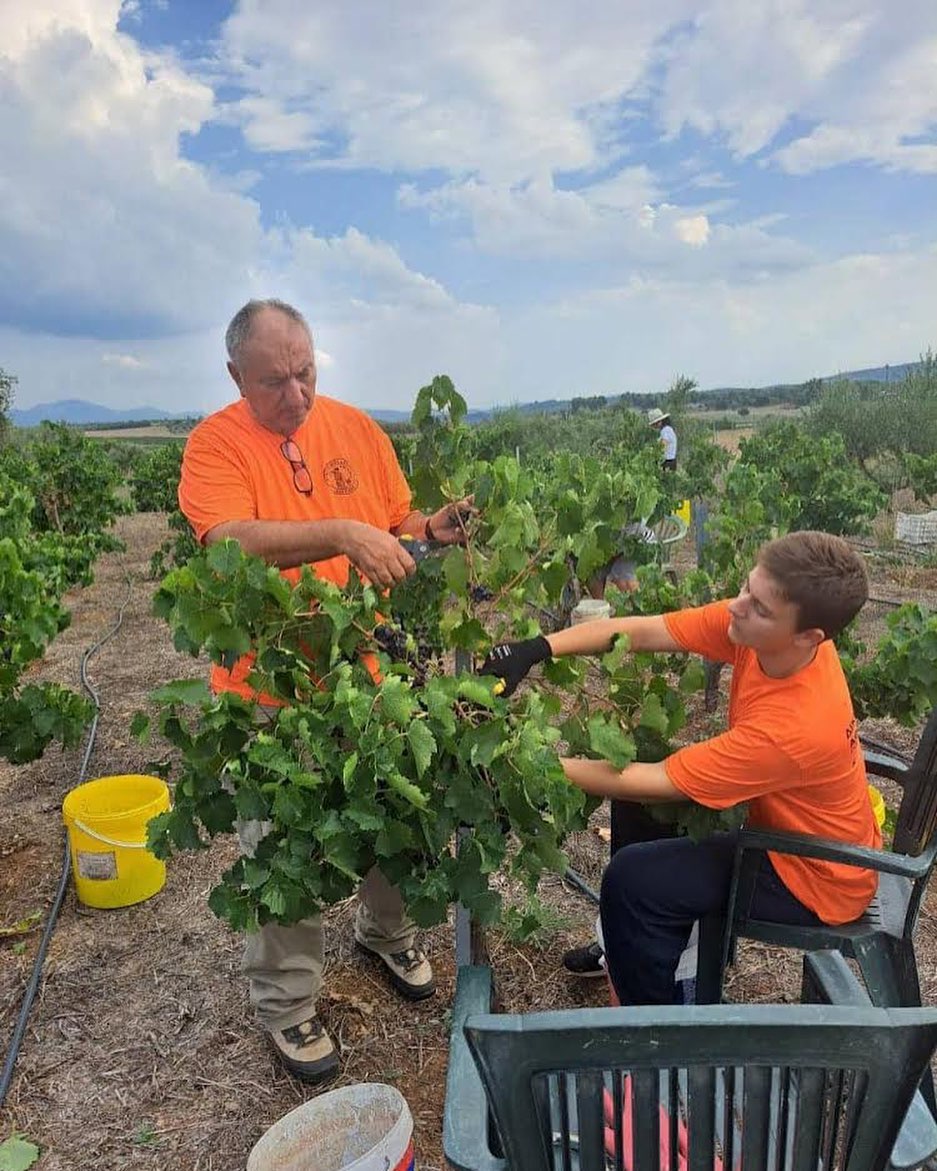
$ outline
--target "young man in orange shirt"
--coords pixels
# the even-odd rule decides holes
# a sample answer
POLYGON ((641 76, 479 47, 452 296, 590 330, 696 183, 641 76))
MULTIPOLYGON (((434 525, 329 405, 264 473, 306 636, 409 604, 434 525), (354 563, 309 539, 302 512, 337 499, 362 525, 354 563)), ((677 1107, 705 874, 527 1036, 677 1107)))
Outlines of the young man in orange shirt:
MULTIPOLYGON (((816 532, 799 532, 767 543, 736 599, 659 616, 612 619, 579 625, 549 636, 495 647, 480 671, 504 677, 508 695, 535 664, 556 655, 605 653, 617 635, 627 636, 633 651, 690 652, 732 665, 728 732, 679 750, 659 763, 635 763, 619 771, 607 762, 569 758, 562 762, 569 780, 590 794, 631 802, 691 799, 717 809, 748 802, 748 825, 879 847, 882 839, 871 809, 852 702, 832 639, 849 623, 867 599, 867 577, 859 557, 843 539, 816 532)), ((622 1004, 673 1003, 675 996, 674 974, 695 920, 726 905, 733 864, 734 834, 720 834, 698 843, 684 837, 634 843, 617 851, 602 878, 601 919, 609 974, 622 1004)), ((752 902, 755 915, 793 923, 846 923, 862 914, 876 891, 876 875, 868 870, 771 852, 764 861, 752 902)))
MULTIPOLYGON (((319 575, 343 587, 352 565, 375 586, 390 587, 414 572, 415 563, 398 539, 403 535, 455 544, 464 538, 459 513, 469 501, 443 507, 430 517, 412 508, 410 492, 388 436, 364 413, 316 393, 316 369, 311 330, 302 315, 290 305, 274 300, 248 302, 233 318, 226 333, 227 367, 241 398, 205 419, 193 430, 186 445, 179 489, 180 506, 202 545, 235 537, 245 551, 280 567, 284 577, 295 583, 306 563, 319 575)), ((319 916, 288 927, 270 923, 248 937, 243 964, 257 1016, 285 1067, 306 1082, 323 1082, 338 1073, 338 1053, 316 1014, 316 999, 321 986, 324 948, 319 916)), ((396 990, 411 1001, 431 996, 435 988, 431 965, 417 945, 415 927, 407 917, 399 894, 376 868, 362 882, 355 928, 357 944, 377 959, 396 990)), ((253 657, 247 654, 230 669, 212 667, 212 689, 255 696, 247 682, 253 657)), ((270 827, 252 822, 242 832, 242 845, 250 852, 270 827)))

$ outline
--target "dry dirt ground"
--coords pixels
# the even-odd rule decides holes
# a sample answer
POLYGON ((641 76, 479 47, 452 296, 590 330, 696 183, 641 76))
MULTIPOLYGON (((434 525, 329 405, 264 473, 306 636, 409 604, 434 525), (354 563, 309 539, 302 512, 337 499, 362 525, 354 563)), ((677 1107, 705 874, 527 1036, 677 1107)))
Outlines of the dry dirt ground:
MULTIPOLYGON (((231 845, 173 860, 164 890, 146 903, 115 911, 86 910, 69 890, 56 928, 0 1127, 0 1140, 17 1130, 41 1146, 40 1171, 91 1167, 231 1171, 243 1168, 252 1143, 281 1115, 313 1094, 281 1072, 250 1019, 245 983, 239 974, 239 941, 207 910, 206 893, 231 856, 231 845)), ((125 603, 122 625, 90 662, 89 677, 101 700, 101 718, 88 776, 145 771, 156 750, 136 745, 127 731, 134 711, 146 707, 148 691, 171 678, 203 675, 206 665, 174 652, 165 626, 149 614, 153 583, 146 576, 150 554, 166 533, 164 518, 141 514, 120 521, 127 552, 101 559, 94 585, 67 598, 73 618, 36 673, 77 687, 81 652, 108 633, 125 603)), ((419 1007, 402 1005, 351 947, 351 903, 331 911, 323 1019, 342 1047, 342 1082, 377 1080, 393 1083, 405 1094, 415 1119, 418 1165, 426 1171, 444 1166, 440 1134, 453 980, 451 927, 437 928, 426 942, 440 979, 437 997, 419 1007)), ((39 925, 21 937, 0 938, 0 1035, 7 1046, 59 875, 63 836, 60 813, 63 796, 78 780, 82 753, 73 750, 24 767, 0 766, 0 929, 36 915, 39 925)), ((541 943, 518 945, 502 934, 490 933, 489 945, 505 1009, 518 1011, 603 1004, 602 982, 569 980, 558 964, 564 948, 589 939, 595 911, 557 877, 545 883, 544 900, 556 913, 556 925, 541 943)), ((727 988, 730 998, 751 1001, 796 1000, 799 980, 798 958, 757 945, 744 946, 727 988)), ((571 863, 596 886, 608 851, 597 831, 608 820, 600 809, 590 830, 569 842, 571 863)), ((918 932, 922 982, 930 1002, 937 992, 937 906, 928 898, 918 932)), ((897 583, 886 568, 877 586, 884 596, 935 596, 934 571, 910 571, 897 583)), ((915 733, 878 721, 873 732, 904 750, 914 745, 915 733)), ((872 629, 888 610, 885 604, 868 609, 872 629)), ((696 734, 705 734, 706 717, 695 720, 696 734)))

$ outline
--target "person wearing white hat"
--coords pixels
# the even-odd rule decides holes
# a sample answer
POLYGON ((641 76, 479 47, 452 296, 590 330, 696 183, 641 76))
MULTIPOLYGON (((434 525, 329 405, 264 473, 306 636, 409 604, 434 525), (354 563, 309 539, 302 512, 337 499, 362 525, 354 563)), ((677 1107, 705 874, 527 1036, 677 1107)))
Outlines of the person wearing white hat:
POLYGON ((676 470, 677 458, 677 436, 671 424, 669 413, 662 411, 658 408, 653 408, 648 411, 647 417, 649 425, 658 431, 663 448, 662 466, 666 470, 672 471, 676 470))

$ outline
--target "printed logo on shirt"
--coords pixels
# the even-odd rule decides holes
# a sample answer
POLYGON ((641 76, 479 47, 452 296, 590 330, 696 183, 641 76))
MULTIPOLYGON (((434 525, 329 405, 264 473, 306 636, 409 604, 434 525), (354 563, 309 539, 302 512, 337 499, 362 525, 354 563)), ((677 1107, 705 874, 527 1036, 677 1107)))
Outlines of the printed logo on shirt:
POLYGON ((847 728, 846 733, 847 741, 849 746, 851 763, 855 765, 859 751, 859 735, 857 722, 854 718, 847 728))
POLYGON ((341 457, 328 461, 323 470, 324 480, 330 491, 334 494, 342 496, 354 493, 358 487, 358 476, 347 459, 341 457))

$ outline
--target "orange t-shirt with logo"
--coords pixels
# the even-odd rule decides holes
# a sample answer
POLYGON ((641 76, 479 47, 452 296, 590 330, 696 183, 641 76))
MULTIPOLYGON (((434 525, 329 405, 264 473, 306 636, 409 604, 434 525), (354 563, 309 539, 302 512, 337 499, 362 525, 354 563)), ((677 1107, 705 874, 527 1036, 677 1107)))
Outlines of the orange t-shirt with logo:
MULTIPOLYGON (((732 666, 728 732, 677 751, 664 762, 672 784, 694 801, 713 808, 724 808, 747 801, 749 827, 794 832, 878 849, 882 839, 869 800, 866 775, 851 698, 835 648, 829 640, 821 643, 812 662, 788 678, 778 679, 765 675, 752 648, 735 645, 728 637, 728 601, 664 615, 668 632, 686 650, 732 666)), ((866 909, 877 888, 877 873, 863 868, 769 852, 772 864, 790 892, 828 924, 852 921, 866 909)))
MULTIPOLYGON (((191 433, 185 447, 178 496, 181 509, 201 544, 210 530, 223 522, 250 520, 310 521, 351 518, 387 531, 397 528, 412 510, 410 492, 389 437, 363 412, 317 393, 308 417, 291 437, 301 451, 312 480, 313 490, 308 496, 295 489, 292 466, 280 451, 283 437, 260 426, 243 398, 204 419, 191 433)), ((218 665, 212 667, 211 684, 214 691, 231 690, 250 698, 254 693, 245 681, 254 659, 246 654, 230 671, 218 665)), ((347 581, 351 562, 342 554, 311 565, 316 575, 343 587, 347 581)), ((283 576, 295 584, 301 572, 299 568, 282 570, 283 576)))

